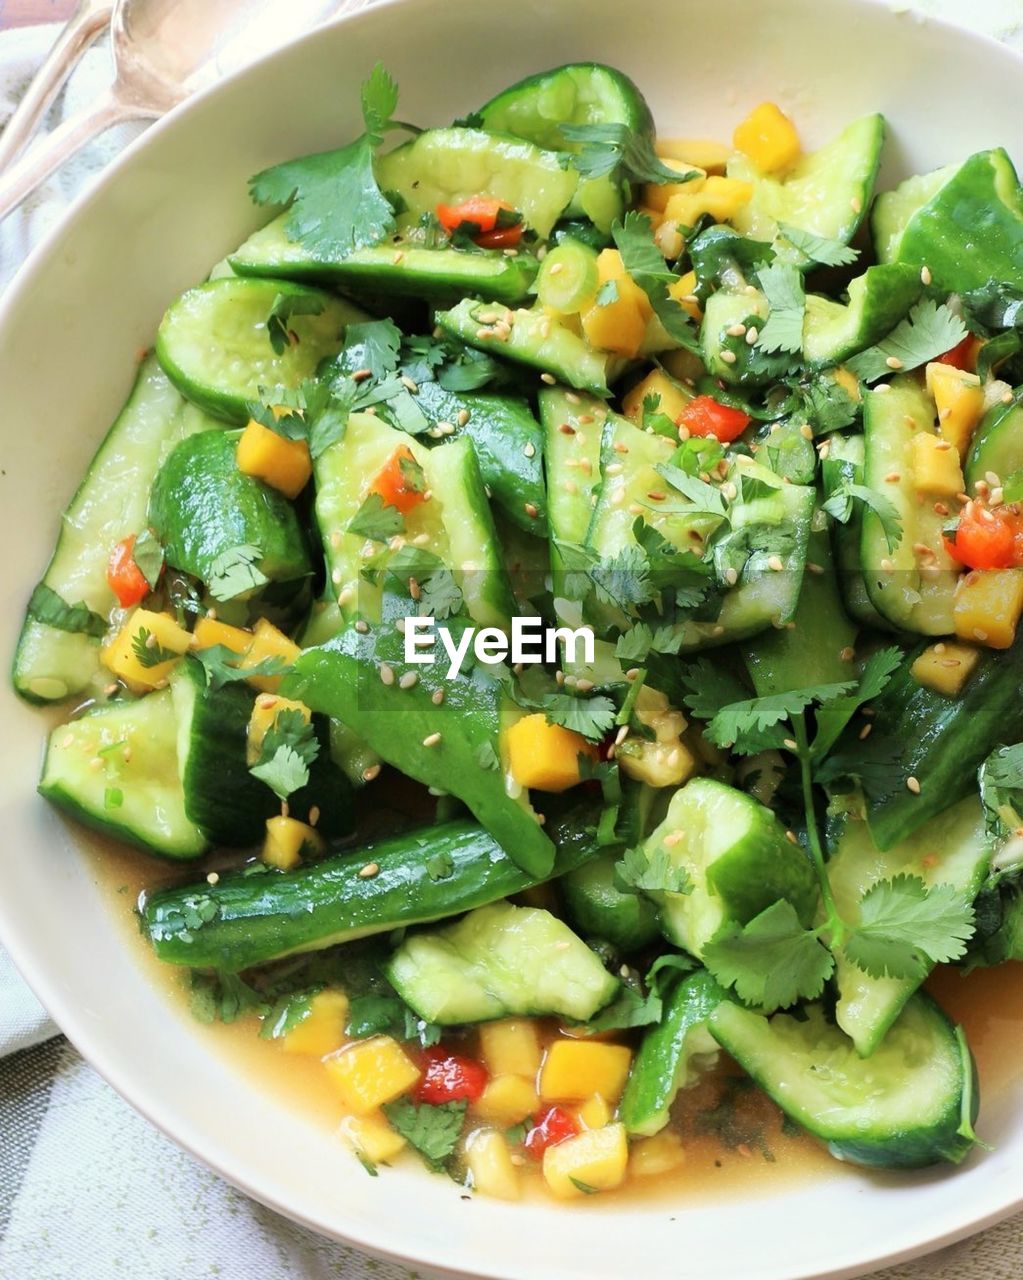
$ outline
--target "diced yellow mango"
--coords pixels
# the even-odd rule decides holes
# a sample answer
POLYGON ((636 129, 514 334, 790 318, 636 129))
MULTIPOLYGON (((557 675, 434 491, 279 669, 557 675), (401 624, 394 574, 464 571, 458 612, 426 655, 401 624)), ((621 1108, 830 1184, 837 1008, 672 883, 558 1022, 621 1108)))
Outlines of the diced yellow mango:
POLYGON ((537 1112, 539 1101, 533 1080, 519 1075, 499 1075, 490 1079, 474 1105, 474 1112, 481 1119, 506 1128, 519 1123, 537 1112))
POLYGON ((203 649, 221 645, 238 654, 245 654, 253 641, 253 633, 224 623, 204 615, 197 621, 193 632, 197 648, 203 649))
POLYGON ((579 755, 596 758, 595 749, 582 735, 548 722, 542 711, 521 718, 505 730, 505 747, 512 777, 520 786, 550 792, 562 792, 581 782, 579 755))
POLYGON ((264 740, 268 731, 283 711, 290 710, 299 712, 307 723, 311 722, 312 713, 309 707, 300 701, 284 698, 274 694, 265 693, 259 695, 254 703, 247 730, 247 762, 250 766, 259 760, 264 740))
POLYGON ((666 162, 676 160, 692 167, 701 169, 708 173, 721 174, 725 171, 730 154, 730 148, 724 143, 713 139, 683 138, 681 139, 658 139, 655 148, 657 156, 666 162))
POLYGON ((378 1035, 348 1045, 324 1058, 324 1064, 345 1108, 356 1115, 364 1116, 411 1089, 419 1080, 421 1071, 397 1041, 385 1035, 378 1035))
POLYGON ((693 397, 693 393, 659 369, 655 369, 627 392, 623 398, 622 411, 625 416, 638 425, 643 424, 644 402, 650 396, 658 398, 659 402, 656 411, 664 414, 677 423, 683 410, 693 397))
POLYGON ((180 657, 191 649, 194 643, 192 635, 178 624, 170 614, 154 612, 139 608, 131 614, 109 644, 102 649, 101 656, 103 663, 135 692, 144 692, 163 686, 180 657), (152 665, 145 665, 135 648, 144 649, 149 656, 163 650, 175 655, 152 665))
POLYGON ((261 480, 290 499, 296 498, 306 486, 312 474, 312 463, 308 443, 303 440, 289 440, 251 419, 239 439, 236 452, 236 463, 240 471, 261 480))
POLYGON ((406 1142, 390 1125, 382 1114, 373 1112, 365 1115, 351 1115, 344 1118, 339 1127, 339 1135, 356 1154, 373 1165, 386 1163, 400 1153, 406 1142))
POLYGON ((960 578, 957 584, 953 605, 955 633, 959 638, 996 649, 1006 649, 1012 645, 1019 620, 1023 611, 1023 569, 975 570, 960 578))
POLYGON ((927 431, 920 431, 910 439, 911 453, 910 464, 914 486, 918 492, 943 497, 952 497, 963 491, 964 481, 958 449, 949 441, 927 431))
POLYGON ((681 1140, 678 1135, 669 1131, 665 1131, 634 1143, 630 1149, 629 1162, 629 1171, 632 1175, 642 1177, 662 1175, 672 1171, 685 1163, 685 1152, 681 1140))
POLYGON ((759 105, 736 127, 733 137, 734 147, 749 157, 760 172, 766 174, 780 174, 793 166, 801 154, 800 138, 792 120, 773 102, 764 102, 759 105))
POLYGON ((465 1164, 471 1176, 473 1188, 481 1194, 504 1200, 515 1200, 519 1198, 521 1189, 519 1171, 512 1162, 508 1143, 503 1134, 494 1129, 479 1129, 470 1134, 464 1145, 465 1164))
POLYGON ((753 184, 737 179, 710 175, 698 192, 680 192, 669 199, 663 218, 687 227, 693 227, 703 215, 708 215, 717 222, 724 222, 733 217, 752 198, 753 184))
POLYGON ((590 1130, 548 1148, 543 1157, 543 1175, 550 1190, 558 1197, 567 1199, 615 1188, 624 1180, 628 1162, 628 1147, 625 1129, 622 1124, 612 1124, 600 1129, 590 1130))
MULTIPOLYGON (((676 183, 648 184, 642 188, 641 202, 646 208, 657 214, 663 213, 671 196, 698 189, 706 178, 706 174, 701 171, 698 175, 685 182, 676 183)), ((676 169, 679 173, 692 172, 698 167, 681 161, 667 158, 662 161, 669 168, 676 169)))
MULTIPOLYGON (((289 665, 295 661, 301 652, 301 648, 265 619, 260 619, 255 628, 252 641, 240 665, 243 668, 251 667, 266 659, 279 658, 289 665)), ((254 687, 268 693, 276 693, 281 681, 281 675, 268 677, 251 677, 248 682, 254 687)))
POLYGON ((914 661, 910 670, 917 682, 925 687, 945 696, 954 697, 960 693, 975 669, 980 657, 979 650, 971 646, 945 641, 926 647, 914 661))
POLYGON ((540 1072, 539 1091, 543 1101, 582 1101, 597 1093, 609 1102, 617 1102, 622 1093, 630 1070, 632 1055, 629 1047, 600 1041, 562 1039, 554 1042, 548 1050, 540 1072))
POLYGON ((322 839, 313 827, 289 816, 278 815, 267 820, 265 841, 260 856, 265 863, 283 870, 292 869, 301 863, 303 847, 309 852, 321 853, 325 847, 322 839))
POLYGON ((347 995, 338 989, 327 988, 317 993, 310 998, 306 1015, 281 1037, 281 1046, 286 1053, 315 1056, 321 1058, 341 1048, 346 1042, 345 1032, 348 1020, 349 1002, 347 995))
POLYGON ((536 1023, 529 1019, 504 1019, 482 1024, 479 1031, 480 1050, 483 1061, 492 1076, 516 1075, 534 1079, 540 1066, 542 1052, 536 1023))
POLYGON ((610 1124, 613 1119, 613 1109, 607 1101, 599 1094, 595 1094, 576 1109, 576 1115, 581 1124, 587 1129, 598 1129, 610 1124))
POLYGON ((598 289, 612 279, 617 286, 618 298, 604 307, 595 302, 583 310, 580 317, 584 335, 591 346, 632 358, 638 355, 652 310, 646 295, 626 273, 619 251, 612 249, 603 249, 598 256, 598 289))
POLYGON ((940 362, 930 362, 926 369, 926 383, 928 391, 935 401, 940 436, 957 449, 961 460, 965 458, 972 436, 984 413, 984 393, 977 375, 940 362))
POLYGON ((696 271, 689 271, 684 274, 668 287, 669 296, 679 303, 689 316, 698 323, 702 320, 703 312, 699 302, 695 300, 695 291, 697 283, 696 271))
POLYGON ((849 398, 858 404, 862 399, 862 392, 859 380, 853 372, 844 365, 839 365, 830 371, 832 379, 846 394, 849 398))

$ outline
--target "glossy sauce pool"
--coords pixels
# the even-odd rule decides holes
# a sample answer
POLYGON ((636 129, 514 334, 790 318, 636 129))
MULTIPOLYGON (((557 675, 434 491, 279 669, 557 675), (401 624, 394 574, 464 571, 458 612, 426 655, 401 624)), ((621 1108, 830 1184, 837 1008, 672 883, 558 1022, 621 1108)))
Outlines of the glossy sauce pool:
MULTIPOLYGON (((834 1160, 818 1142, 786 1125, 780 1112, 723 1053, 717 1065, 679 1097, 671 1125, 684 1142, 685 1162, 674 1172, 631 1180, 612 1196, 664 1207, 731 1195, 772 1194, 813 1178, 873 1176, 834 1160)), ((192 876, 103 840, 83 839, 96 880, 108 901, 133 957, 150 975, 155 986, 177 1006, 191 1033, 203 1036, 212 1051, 225 1057, 249 1079, 262 1079, 268 1091, 306 1120, 335 1129, 345 1114, 318 1059, 284 1053, 275 1041, 259 1039, 257 1019, 248 1016, 228 1025, 203 1026, 187 1012, 186 973, 157 960, 139 932, 135 908, 140 892, 192 876)), ((1010 963, 994 969, 980 969, 965 977, 949 967, 931 978, 926 985, 953 1019, 962 1024, 977 1062, 981 1089, 981 1134, 985 1102, 1023 1078, 1023 963, 1010 963)), ((524 1195, 543 1187, 541 1178, 524 1179, 524 1195)), ((607 1193, 593 1199, 607 1202, 607 1193)))

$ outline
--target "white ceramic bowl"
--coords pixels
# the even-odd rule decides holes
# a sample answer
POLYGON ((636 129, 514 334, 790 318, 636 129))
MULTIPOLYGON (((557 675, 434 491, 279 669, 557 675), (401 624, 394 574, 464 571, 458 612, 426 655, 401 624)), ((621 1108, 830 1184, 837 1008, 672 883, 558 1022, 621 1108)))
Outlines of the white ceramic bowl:
MULTIPOLYGON (((217 87, 153 129, 120 160, 34 255, 0 306, 0 383, 3 419, 0 461, 0 605, 4 651, 11 652, 25 602, 53 542, 60 511, 132 382, 136 349, 150 343, 164 307, 261 221, 246 197, 246 178, 272 161, 337 145, 357 132, 358 83, 380 57, 402 86, 401 117, 440 123, 462 113, 521 75, 568 60, 592 58, 619 65, 641 84, 664 134, 725 136, 749 106, 770 97, 789 107, 812 145, 860 113, 883 110, 891 124, 883 184, 997 143, 1023 157, 1023 65, 1000 46, 860 0, 730 0, 724 7, 695 0, 520 0, 512 7, 469 0, 398 0, 306 38, 217 87)), ((20 968, 71 1040, 135 1107, 236 1185, 289 1216, 325 1233, 440 1272, 516 1280, 597 1280, 634 1273, 655 1280, 773 1280, 852 1275, 955 1239, 1005 1215, 1023 1200, 1023 1090, 987 1105, 981 1131, 999 1145, 958 1171, 894 1177, 848 1175, 753 1199, 662 1206, 585 1204, 575 1208, 461 1200, 454 1184, 408 1166, 370 1180, 329 1132, 297 1117, 209 1049, 130 962, 73 832, 34 795, 44 720, 15 699, 3 682, 0 801, 3 833, 0 934, 20 968)))

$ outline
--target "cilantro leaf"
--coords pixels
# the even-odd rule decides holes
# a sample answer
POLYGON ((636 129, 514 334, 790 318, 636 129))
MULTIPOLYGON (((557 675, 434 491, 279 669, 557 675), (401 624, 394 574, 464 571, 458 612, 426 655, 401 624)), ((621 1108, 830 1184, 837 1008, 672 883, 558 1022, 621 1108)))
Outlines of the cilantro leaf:
POLYGON ((800 1000, 818 998, 834 968, 834 957, 812 931, 804 929, 791 903, 780 899, 743 927, 728 921, 705 946, 703 959, 708 970, 723 986, 733 988, 743 1001, 761 1008, 768 1013, 790 1006, 800 1000))
MULTIPOLYGON (((681 509, 686 512, 690 511, 694 514, 707 514, 723 518, 727 517, 727 509, 723 495, 720 489, 704 481, 669 463, 655 465, 655 470, 671 487, 688 499, 690 506, 681 509)), ((656 509, 661 510, 669 510, 663 503, 658 503, 656 509)))
POLYGON ((657 845, 651 851, 645 846, 637 846, 627 849, 615 866, 615 885, 624 892, 689 894, 692 890, 692 884, 688 872, 684 866, 674 864, 668 851, 663 845, 657 845))
POLYGON ((402 339, 401 331, 391 318, 385 318, 349 325, 345 332, 345 345, 340 357, 348 374, 368 370, 371 379, 380 380, 397 370, 402 339))
POLYGON ((397 508, 385 503, 380 494, 376 492, 370 492, 347 527, 347 532, 377 541, 386 543, 393 537, 404 532, 405 526, 404 516, 397 508))
POLYGON ((629 211, 623 223, 616 222, 612 228, 612 236, 621 254, 625 271, 646 294, 654 311, 668 335, 685 349, 699 355, 700 349, 697 332, 683 306, 668 293, 669 286, 678 282, 678 276, 667 267, 663 256, 654 241, 652 223, 647 215, 629 211))
POLYGON ((980 793, 984 804, 989 829, 997 836, 1002 837, 1008 832, 1015 832, 1023 823, 1023 743, 1011 746, 998 748, 987 757, 979 772, 980 793))
POLYGON ((132 558, 152 591, 158 584, 164 565, 164 551, 162 545, 150 529, 146 528, 137 535, 132 547, 132 558))
POLYGON ((439 1170, 455 1150, 462 1133, 467 1106, 466 1100, 436 1105, 425 1103, 417 1105, 403 1098, 383 1106, 383 1110, 392 1127, 419 1153, 431 1168, 439 1170))
POLYGON ((757 735, 803 711, 815 702, 825 703, 851 692, 855 686, 852 681, 819 685, 743 701, 720 708, 708 724, 705 732, 708 738, 718 746, 743 750, 743 740, 750 735, 757 735))
POLYGON ((624 634, 618 637, 615 647, 615 656, 627 663, 643 662, 653 652, 668 655, 677 655, 685 636, 685 627, 668 624, 661 624, 655 627, 643 622, 637 622, 624 634))
POLYGON ((442 1028, 418 1018, 414 1011, 395 994, 369 993, 353 996, 350 1002, 346 1034, 353 1039, 360 1039, 383 1033, 404 1041, 418 1040, 423 1047, 429 1047, 439 1041, 442 1028))
POLYGON ((442 567, 432 572, 420 585, 419 613, 423 616, 441 619, 455 616, 461 612, 464 602, 463 593, 450 569, 442 567))
POLYGON ((288 323, 293 316, 314 316, 322 314, 325 306, 325 300, 312 293, 299 292, 297 293, 278 293, 273 302, 266 322, 267 334, 274 353, 281 356, 297 339, 288 323))
POLYGON ((164 647, 158 643, 154 634, 147 627, 141 627, 132 638, 132 650, 140 666, 147 669, 157 666, 165 662, 172 661, 181 656, 177 651, 164 647))
POLYGON ((360 248, 375 245, 396 229, 393 208, 378 186, 372 165, 375 151, 391 121, 390 115, 397 103, 397 87, 379 63, 362 86, 362 109, 366 133, 345 147, 290 160, 262 171, 250 180, 250 195, 257 204, 273 203, 291 206, 284 227, 289 238, 302 244, 312 254, 330 260, 340 259, 360 248))
POLYGON ((823 376, 813 376, 806 380, 793 384, 793 411, 806 420, 812 426, 815 436, 842 430, 855 422, 861 407, 834 378, 823 376))
POLYGON ((267 784, 282 801, 295 792, 309 783, 309 766, 319 754, 319 743, 312 725, 301 712, 295 709, 286 709, 279 712, 264 737, 257 763, 251 766, 250 773, 267 784))
POLYGON ((549 722, 578 733, 592 741, 601 741, 615 724, 616 709, 614 703, 607 696, 580 697, 565 693, 551 694, 543 700, 543 710, 549 722))
POLYGON ((27 616, 34 621, 66 632, 83 634, 102 639, 108 628, 107 620, 92 610, 83 602, 68 605, 57 592, 44 583, 39 583, 33 591, 26 610, 27 616))
POLYGON ((249 543, 226 549, 211 564, 207 585, 211 595, 219 601, 226 602, 248 594, 270 581, 257 566, 263 555, 262 549, 249 543))
POLYGON ((760 330, 756 345, 762 353, 799 352, 802 348, 806 299, 802 274, 794 265, 776 263, 762 269, 759 274, 760 285, 769 303, 768 318, 760 330))
POLYGON ((859 707, 877 697, 886 686, 903 659, 903 652, 898 646, 892 646, 872 654, 867 661, 854 691, 846 695, 832 699, 817 711, 817 731, 812 746, 812 754, 817 760, 827 754, 837 741, 859 707))
POLYGON ((284 659, 279 657, 266 658, 245 667, 240 666, 245 656, 222 645, 214 645, 195 651, 194 655, 203 665, 207 687, 215 691, 227 684, 255 678, 274 677, 282 674, 288 669, 284 659))
POLYGON ((585 178, 594 178, 614 173, 631 182, 656 184, 681 183, 702 176, 697 169, 683 172, 670 168, 656 155, 649 134, 635 131, 622 122, 582 124, 566 123, 561 125, 561 133, 567 141, 581 144, 578 150, 562 155, 562 167, 572 167, 585 178))
POLYGON ((848 482, 839 486, 823 505, 823 510, 840 523, 848 523, 855 510, 854 503, 859 502, 873 513, 879 521, 890 553, 901 543, 903 529, 901 517, 895 504, 885 496, 862 484, 848 482))
POLYGON ((931 299, 923 299, 917 303, 891 333, 880 342, 846 361, 846 365, 863 381, 872 383, 892 373, 893 369, 912 370, 930 361, 959 344, 967 334, 965 322, 944 304, 939 304, 931 299), (896 365, 889 364, 889 360, 898 361, 896 365))
POLYGON ((617 281, 613 279, 608 279, 599 288, 596 295, 596 304, 601 307, 605 307, 619 300, 619 293, 617 281))
POLYGON ((850 265, 859 257, 859 251, 839 240, 817 235, 807 230, 783 222, 778 224, 778 236, 799 253, 803 265, 812 264, 835 267, 850 265))
POLYGON ((974 908, 953 885, 941 884, 928 888, 919 877, 901 873, 891 879, 876 882, 859 901, 860 921, 845 943, 845 953, 852 962, 872 976, 923 979, 932 963, 948 963, 965 955, 967 942, 975 930, 974 908))
POLYGON ((428 875, 431 881, 443 880, 451 877, 454 871, 454 860, 448 851, 444 850, 430 857, 424 865, 428 875))
POLYGON ((500 768, 500 760, 496 750, 489 741, 482 741, 475 754, 476 762, 481 769, 491 771, 500 768))
POLYGON ((748 690, 739 678, 718 664, 707 658, 700 658, 690 663, 682 672, 681 679, 685 691, 684 702, 693 715, 704 721, 713 720, 722 710, 730 705, 742 703, 748 696, 748 690))

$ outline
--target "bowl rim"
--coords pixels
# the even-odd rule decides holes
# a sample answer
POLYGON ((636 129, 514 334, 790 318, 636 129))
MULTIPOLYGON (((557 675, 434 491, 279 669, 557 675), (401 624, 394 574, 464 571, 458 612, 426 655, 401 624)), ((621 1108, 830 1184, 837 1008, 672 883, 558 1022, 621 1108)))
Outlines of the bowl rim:
MULTIPOLYGON (((91 1034, 88 1018, 75 1015, 74 1006, 62 997, 56 975, 38 967, 15 926, 6 897, 0 894, 0 941, 23 979, 57 1027, 90 1066, 128 1104, 174 1144, 250 1198, 320 1236, 357 1249, 376 1258, 456 1280, 469 1280, 469 1273, 444 1261, 443 1257, 391 1247, 384 1237, 352 1220, 342 1230, 305 1213, 300 1204, 254 1185, 245 1169, 234 1165, 226 1150, 215 1155, 203 1150, 199 1136, 182 1137, 175 1129, 173 1115, 163 1114, 155 1098, 150 1100, 132 1072, 129 1059, 102 1045, 102 1036, 91 1034)), ((401 11, 416 0, 369 0, 362 7, 340 14, 227 74, 192 95, 143 129, 74 197, 31 250, 0 296, 0 333, 33 287, 36 272, 55 253, 75 222, 115 184, 134 158, 211 98, 227 93, 236 82, 258 75, 268 65, 302 47, 311 46, 338 28, 376 22, 378 11, 401 11)), ((804 1265, 785 1280, 852 1280, 875 1270, 919 1258, 995 1226, 1023 1208, 1023 1184, 978 1216, 972 1207, 935 1234, 925 1224, 913 1240, 894 1250, 862 1254, 858 1260, 821 1271, 804 1265)), ((1023 52, 986 33, 974 31, 942 17, 919 13, 886 0, 844 0, 847 5, 883 12, 887 17, 938 29, 986 50, 987 56, 1009 61, 1023 72, 1023 52)), ((504 1280, 508 1274, 493 1265, 472 1274, 478 1280, 504 1280)))

